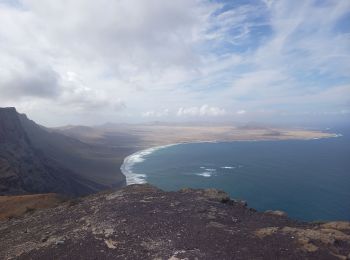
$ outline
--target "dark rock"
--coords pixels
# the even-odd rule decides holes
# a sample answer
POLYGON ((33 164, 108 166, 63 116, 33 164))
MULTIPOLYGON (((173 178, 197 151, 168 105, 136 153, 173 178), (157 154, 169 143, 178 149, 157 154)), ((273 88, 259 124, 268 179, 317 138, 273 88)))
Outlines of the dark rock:
MULTIPOLYGON (((79 196, 97 192, 110 187, 109 185, 105 185, 88 178, 84 173, 92 167, 82 169, 78 167, 85 167, 93 159, 84 158, 79 154, 86 154, 94 148, 68 137, 52 132, 30 120, 24 115, 17 113, 16 108, 0 108, 0 195, 14 195, 38 193, 59 193, 71 196, 79 196), (73 153, 76 149, 79 153, 73 153)), ((95 170, 95 174, 100 175, 102 170, 95 170)), ((117 173, 115 179, 119 179, 117 173)), ((101 165, 101 169, 105 165, 101 165)))
POLYGON ((229 196, 226 192, 215 189, 201 189, 203 190, 188 188, 183 188, 185 189, 181 189, 180 192, 185 193, 196 193, 200 194, 202 198, 206 198, 212 200, 218 201, 224 203, 226 203, 230 201, 230 197, 229 196))
POLYGON ((244 207, 247 207, 248 205, 248 203, 244 200, 234 200, 234 202, 239 204, 244 207))
POLYGON ((44 236, 43 238, 42 236, 41 242, 46 242, 47 241, 49 237, 48 236, 44 236))
POLYGON ((283 217, 253 211, 232 200, 227 203, 221 203, 222 198, 228 199, 221 191, 185 189, 179 192, 165 192, 149 185, 132 185, 118 191, 105 192, 81 198, 81 202, 72 206, 67 202, 55 208, 36 211, 26 217, 1 222, 0 235, 0 259, 15 257, 19 259, 343 259, 350 253, 350 231, 348 222, 313 224, 299 222, 283 217), (30 235, 22 234, 27 226, 31 227, 30 235))

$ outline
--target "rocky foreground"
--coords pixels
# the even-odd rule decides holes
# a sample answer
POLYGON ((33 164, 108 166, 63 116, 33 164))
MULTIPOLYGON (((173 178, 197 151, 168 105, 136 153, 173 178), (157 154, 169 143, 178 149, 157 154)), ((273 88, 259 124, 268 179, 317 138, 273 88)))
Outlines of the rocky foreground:
POLYGON ((0 222, 0 259, 167 259, 331 259, 350 259, 350 222, 335 222, 312 224, 293 221, 280 212, 259 213, 247 207, 245 202, 230 200, 226 193, 215 190, 198 190, 186 189, 176 192, 165 192, 149 185, 132 185, 118 191, 111 191, 97 194, 64 203, 57 207, 28 213, 24 216, 0 222))

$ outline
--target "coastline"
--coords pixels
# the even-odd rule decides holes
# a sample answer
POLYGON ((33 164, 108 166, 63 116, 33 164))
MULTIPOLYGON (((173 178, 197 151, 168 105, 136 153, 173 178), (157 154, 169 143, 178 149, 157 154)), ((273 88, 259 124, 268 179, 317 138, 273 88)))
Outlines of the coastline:
POLYGON ((126 181, 126 186, 134 184, 143 184, 147 183, 144 178, 147 176, 144 174, 137 174, 133 173, 130 169, 134 164, 144 161, 143 156, 150 154, 158 150, 172 146, 174 146, 179 144, 181 143, 176 143, 174 144, 164 145, 160 146, 156 146, 140 150, 125 157, 122 164, 120 168, 121 172, 125 177, 126 181))
POLYGON ((147 177, 146 174, 139 174, 132 172, 131 168, 136 164, 144 161, 143 157, 153 153, 154 152, 166 148, 178 145, 185 144, 213 143, 222 143, 245 142, 254 142, 277 141, 299 140, 301 141, 326 139, 329 138, 336 138, 344 136, 339 133, 329 133, 328 132, 329 136, 316 137, 308 138, 296 138, 298 137, 293 138, 277 139, 279 138, 271 139, 254 139, 222 140, 200 140, 186 141, 168 144, 163 145, 159 145, 143 149, 135 152, 131 154, 124 158, 123 162, 120 168, 121 172, 125 177, 126 186, 134 184, 144 184, 148 182, 144 179, 147 177))

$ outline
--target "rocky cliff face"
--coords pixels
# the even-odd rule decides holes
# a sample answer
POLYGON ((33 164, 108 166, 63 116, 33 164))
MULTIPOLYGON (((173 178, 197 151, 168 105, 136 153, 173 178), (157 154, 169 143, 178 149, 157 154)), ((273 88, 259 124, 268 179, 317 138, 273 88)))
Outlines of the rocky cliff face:
POLYGON ((0 222, 0 259, 169 259, 173 260, 184 259, 350 259, 350 222, 317 223, 312 224, 293 221, 280 212, 259 213, 239 201, 230 200, 227 194, 213 189, 205 190, 184 189, 178 192, 165 192, 149 185, 132 185, 118 191, 113 191, 96 194, 60 205, 56 208, 36 211, 21 218, 0 222))
MULTIPOLYGON (((40 149, 37 145, 39 142, 40 136, 44 137, 46 133, 44 129, 28 119, 23 115, 18 114, 14 108, 0 108, 0 195, 8 194, 45 193, 50 192, 63 193, 68 195, 75 196, 92 193, 107 187, 108 186, 101 185, 79 175, 61 163, 53 156, 46 153, 44 149, 40 149), (36 132, 37 140, 32 137, 36 132), (29 125, 33 128, 29 131, 29 125)), ((43 139, 42 143, 49 144, 49 141, 43 139)), ((56 147, 50 146, 54 149, 56 147)))
POLYGON ((8 108, 0 108, 0 144, 2 145, 9 144, 20 145, 24 145, 28 144, 28 139, 24 131, 15 108, 10 107, 8 108))

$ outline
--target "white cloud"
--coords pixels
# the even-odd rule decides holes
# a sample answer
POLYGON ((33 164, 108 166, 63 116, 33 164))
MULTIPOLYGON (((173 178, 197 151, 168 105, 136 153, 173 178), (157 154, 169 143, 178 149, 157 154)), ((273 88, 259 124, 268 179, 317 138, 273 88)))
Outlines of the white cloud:
POLYGON ((350 2, 345 0, 325 3, 318 3, 315 1, 304 1, 299 6, 290 1, 274 1, 269 3, 270 25, 273 33, 271 38, 263 45, 258 50, 254 56, 255 61, 258 66, 263 68, 276 69, 291 73, 310 72, 316 71, 322 75, 333 74, 346 76, 350 67, 349 54, 349 37, 348 33, 341 33, 335 29, 340 19, 350 11, 350 2))
POLYGON ((165 1, 161 0, 142 1, 138 0, 102 1, 88 0, 62 1, 50 0, 20 0, 14 5, 7 1, 0 3, 0 106, 17 106, 34 119, 40 118, 42 124, 79 123, 85 115, 86 122, 93 124, 103 121, 116 121, 130 117, 135 121, 141 117, 172 117, 180 120, 186 116, 198 117, 227 115, 238 116, 237 112, 243 107, 249 112, 242 120, 260 110, 322 110, 325 102, 329 111, 349 110, 350 94, 348 87, 350 66, 349 31, 344 18, 350 11, 350 2, 346 0, 332 1, 304 1, 300 5, 286 0, 275 1, 265 0, 251 4, 247 3, 231 6, 222 1, 196 0, 165 1), (219 104, 221 108, 201 104, 219 104))
POLYGON ((270 8, 274 1, 275 0, 262 0, 266 5, 269 9, 270 8))
POLYGON ((255 51, 248 53, 242 59, 242 64, 249 64, 249 69, 236 74, 230 82, 230 89, 221 97, 228 96, 233 98, 235 105, 248 107, 249 111, 265 109, 278 111, 282 109, 286 111, 291 110, 322 111, 326 109, 348 109, 350 105, 350 89, 340 85, 349 83, 350 58, 350 40, 348 32, 342 32, 335 27, 344 27, 345 20, 343 20, 350 12, 350 1, 325 2, 305 1, 300 5, 296 5, 289 1, 264 1, 268 7, 269 23, 271 33, 258 47, 255 51))
POLYGON ((169 110, 167 109, 163 109, 165 110, 157 111, 152 110, 144 112, 142 114, 143 117, 165 117, 169 115, 169 110))
POLYGON ((226 113, 225 109, 213 106, 209 106, 205 104, 199 107, 193 106, 195 107, 191 107, 183 108, 185 107, 180 107, 177 112, 177 116, 193 116, 191 117, 198 116, 222 116, 226 114, 226 113))
MULTIPOLYGON (((175 89, 178 85, 200 76, 200 69, 202 65, 202 54, 195 49, 203 41, 210 22, 211 16, 221 5, 210 3, 205 1, 189 0, 170 1, 154 0, 146 2, 134 0, 116 1, 103 0, 97 2, 93 0, 57 1, 21 0, 18 5, 0 4, 0 57, 0 91, 5 94, 0 96, 0 105, 8 104, 30 108, 34 111, 50 111, 45 108, 50 100, 50 110, 62 113, 67 109, 71 114, 81 111, 105 114, 112 108, 129 108, 135 112, 150 109, 144 100, 151 95, 159 97, 166 95, 166 91, 175 89), (29 62, 35 66, 24 66, 29 62)), ((100 119, 93 114, 91 121, 100 119)), ((45 118, 52 119, 51 115, 47 114, 45 118)), ((163 102, 160 97, 157 102, 163 102)))
POLYGON ((243 115, 247 113, 246 110, 239 110, 235 112, 237 113, 235 114, 242 115, 243 115))
POLYGON ((242 74, 237 79, 233 81, 232 85, 232 89, 230 91, 233 96, 237 98, 242 97, 248 96, 252 99, 256 98, 260 98, 265 95, 270 96, 274 96, 280 94, 279 92, 282 88, 284 94, 288 92, 288 86, 286 86, 286 82, 290 83, 294 81, 290 76, 286 75, 282 72, 277 69, 273 70, 259 70, 242 74))

